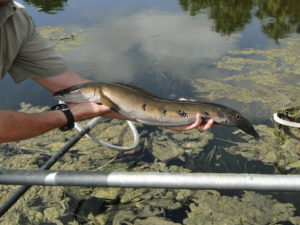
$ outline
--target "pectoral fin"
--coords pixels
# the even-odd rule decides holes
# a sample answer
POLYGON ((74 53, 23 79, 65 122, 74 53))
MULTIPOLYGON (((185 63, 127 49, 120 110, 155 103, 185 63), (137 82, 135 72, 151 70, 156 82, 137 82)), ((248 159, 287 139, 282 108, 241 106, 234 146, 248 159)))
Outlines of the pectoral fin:
POLYGON ((116 111, 118 111, 119 107, 106 96, 101 92, 100 93, 101 103, 106 106, 107 106, 116 111))

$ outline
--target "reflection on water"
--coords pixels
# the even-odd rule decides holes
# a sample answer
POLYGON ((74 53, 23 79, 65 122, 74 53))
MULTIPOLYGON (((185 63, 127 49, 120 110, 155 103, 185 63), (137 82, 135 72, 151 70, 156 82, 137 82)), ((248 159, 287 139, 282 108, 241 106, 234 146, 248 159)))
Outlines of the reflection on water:
MULTIPOLYGON (((141 84, 144 79, 144 88, 152 78, 152 74, 155 78, 161 74, 166 74, 184 79, 217 79, 229 76, 231 71, 226 71, 216 67, 214 63, 221 57, 227 54, 229 50, 238 49, 245 45, 252 47, 249 43, 262 44, 261 48, 268 48, 273 42, 261 35, 257 35, 263 25, 263 32, 270 33, 269 37, 277 39, 299 31, 299 21, 297 10, 299 4, 293 1, 219 1, 184 0, 158 4, 155 0, 152 5, 142 1, 133 1, 125 5, 121 0, 113 4, 106 1, 100 2, 84 3, 84 8, 99 8, 99 14, 88 14, 87 10, 75 11, 78 18, 88 18, 93 21, 93 26, 86 26, 82 24, 71 25, 75 31, 82 31, 87 38, 87 43, 72 51, 63 54, 73 68, 84 76, 97 80, 110 80, 141 84), (283 24, 289 29, 277 29, 283 24), (192 17, 181 10, 189 11, 192 17), (259 18, 261 25, 257 23, 259 18), (104 19, 103 14, 108 16, 104 19), (104 14, 103 8, 107 10, 104 14), (225 34, 230 36, 219 36, 225 34), (254 17, 257 21, 253 22, 254 17)), ((66 11, 42 17, 50 24, 54 21, 59 21, 64 24, 68 21, 74 21, 72 10, 78 9, 81 3, 74 1, 69 1, 66 11)), ((62 10, 67 1, 31 1, 27 0, 22 3, 34 5, 48 12, 62 10)), ((164 86, 164 96, 178 96, 195 97, 190 95, 190 90, 186 93, 180 89, 180 95, 164 86)), ((14 108, 17 103, 10 104, 15 98, 11 97, 4 106, 14 108)), ((37 16, 35 20, 39 24, 39 17, 34 8, 28 7, 29 12, 37 16)), ((3 82, 0 82, 0 94, 4 93, 3 82)), ((47 104, 52 101, 49 97, 42 101, 47 104)), ((161 93, 161 91, 153 89, 154 92, 161 93)), ((154 83, 153 87, 160 87, 154 83)), ((1 99, 0 104, 4 105, 1 99)))
POLYGON ((280 0, 276 1, 270 0, 263 0, 259 1, 251 0, 238 1, 232 0, 223 0, 219 1, 215 0, 179 0, 182 9, 190 12, 190 15, 194 16, 203 11, 208 9, 208 17, 214 21, 214 30, 224 35, 229 35, 235 32, 243 30, 247 24, 249 24, 254 16, 261 20, 262 31, 269 37, 277 41, 281 38, 283 38, 293 33, 300 33, 300 14, 299 16, 300 5, 298 1, 294 0, 280 0))
POLYGON ((270 37, 276 40, 283 38, 293 33, 300 33, 300 14, 299 16, 300 5, 298 1, 292 0, 287 1, 285 0, 274 1, 270 0, 265 0, 263 1, 256 1, 258 9, 256 15, 262 22, 262 26, 263 32, 267 34, 269 38, 270 37))
MULTIPOLYGON (((254 17, 259 19, 261 22, 261 29, 268 37, 277 41, 281 38, 285 37, 290 34, 300 32, 300 16, 299 14, 300 6, 297 0, 280 0, 276 1, 270 0, 264 0, 260 1, 250 0, 239 1, 233 0, 179 0, 179 4, 182 10, 189 12, 191 16, 195 16, 203 12, 207 12, 207 17, 213 21, 213 30, 223 35, 231 35, 231 34, 242 30, 246 28, 246 25, 251 23, 254 17)), ((50 14, 55 14, 61 11, 63 11, 68 0, 22 0, 27 4, 37 7, 37 10, 50 14)), ((140 3, 134 3, 137 5, 140 3)))
MULTIPOLYGON (((197 20, 179 13, 167 12, 159 10, 149 10, 139 13, 124 17, 114 19, 102 25, 85 29, 85 34, 88 36, 89 42, 76 50, 67 54, 67 58, 72 65, 77 68, 84 74, 92 74, 94 80, 120 80, 126 82, 131 82, 135 76, 142 76, 149 74, 149 70, 159 73, 166 73, 187 78, 200 75, 198 71, 202 66, 206 65, 235 47, 237 38, 227 38, 221 37, 210 29, 211 25, 205 15, 201 15, 197 20)), ((145 83, 151 77, 145 76, 145 83)))
POLYGON ((26 3, 33 6, 37 7, 37 10, 40 11, 50 14, 54 14, 58 12, 59 11, 63 11, 64 9, 64 7, 68 0, 22 0, 26 3))
POLYGON ((182 9, 189 12, 191 16, 195 16, 206 9, 208 9, 208 17, 214 21, 213 27, 215 31, 220 33, 223 35, 229 35, 235 32, 240 31, 245 28, 245 25, 251 22, 251 12, 253 5, 253 1, 251 0, 238 1, 232 0, 223 0, 219 1, 211 0, 179 0, 179 5, 180 3, 182 9))

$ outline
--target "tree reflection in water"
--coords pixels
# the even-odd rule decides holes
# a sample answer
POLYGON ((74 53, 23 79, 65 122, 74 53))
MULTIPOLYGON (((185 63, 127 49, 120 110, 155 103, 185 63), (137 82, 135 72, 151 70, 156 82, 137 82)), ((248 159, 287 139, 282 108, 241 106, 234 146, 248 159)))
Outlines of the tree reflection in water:
MULTIPOLYGON (((182 10, 189 12, 191 16, 195 16, 201 12, 207 12, 208 18, 213 20, 213 29, 222 35, 228 35, 243 30, 246 25, 251 23, 251 20, 255 17, 261 21, 261 29, 268 37, 273 39, 276 41, 287 36, 292 33, 300 33, 300 4, 298 0, 245 0, 241 1, 237 0, 178 0, 182 10)), ((38 8, 38 10, 49 14, 54 14, 59 11, 63 11, 68 0, 22 0, 26 3, 34 6, 38 8)))
POLYGON ((292 33, 300 33, 300 3, 296 0, 245 0, 241 1, 235 0, 179 0, 182 9, 189 12, 191 16, 194 16, 201 12, 207 11, 208 16, 214 23, 214 30, 223 35, 229 35, 235 32, 240 31, 244 28, 246 24, 249 24, 254 17, 258 18, 261 22, 262 31, 269 37, 277 41, 281 38, 285 37, 292 33))
POLYGON ((38 10, 49 14, 56 14, 58 10, 59 11, 63 11, 64 9, 64 7, 68 0, 22 0, 26 3, 30 5, 32 5, 38 8, 38 10))

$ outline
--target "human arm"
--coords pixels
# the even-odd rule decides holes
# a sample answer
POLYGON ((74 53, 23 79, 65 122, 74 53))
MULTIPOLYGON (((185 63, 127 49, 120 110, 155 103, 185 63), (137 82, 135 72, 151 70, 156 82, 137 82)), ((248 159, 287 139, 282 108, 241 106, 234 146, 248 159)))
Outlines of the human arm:
MULTIPOLYGON (((68 122, 63 112, 59 110, 36 113, 26 113, 9 110, 0 110, 0 143, 4 143, 22 140, 37 136, 56 128, 63 126, 68 122)), ((105 106, 94 103, 86 102, 87 103, 73 104, 69 104, 69 107, 74 117, 75 121, 79 121, 99 116, 106 116, 111 118, 124 119, 128 119, 121 115, 111 111, 110 108, 105 106), (112 115, 105 115, 110 114, 112 115)), ((72 71, 67 71, 60 75, 52 77, 38 79, 34 78, 35 81, 47 89, 52 92, 80 83, 90 81, 83 78, 72 71)))
POLYGON ((38 113, 26 113, 9 110, 0 110, 0 143, 4 143, 9 142, 16 141, 33 137, 44 133, 58 127, 62 126, 66 124, 66 118, 63 113, 64 112, 58 111, 53 111, 38 113))
MULTIPOLYGON (((67 123, 67 119, 63 112, 59 110, 42 112, 38 113, 27 113, 9 110, 0 110, 0 143, 3 143, 17 141, 37 136, 56 128, 63 126, 67 123)), ((110 111, 109 107, 102 106, 100 112, 98 107, 94 107, 94 105, 89 103, 82 103, 80 104, 76 104, 72 106, 72 111, 75 121, 80 121, 89 118, 95 117, 106 113, 110 111)))

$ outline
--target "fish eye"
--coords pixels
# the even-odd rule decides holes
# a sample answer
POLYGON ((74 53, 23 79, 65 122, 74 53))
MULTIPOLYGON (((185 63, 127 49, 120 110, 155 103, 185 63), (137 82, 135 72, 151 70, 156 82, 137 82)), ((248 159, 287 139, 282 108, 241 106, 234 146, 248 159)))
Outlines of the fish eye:
POLYGON ((240 120, 241 116, 240 118, 240 114, 235 114, 235 116, 236 120, 240 120))

